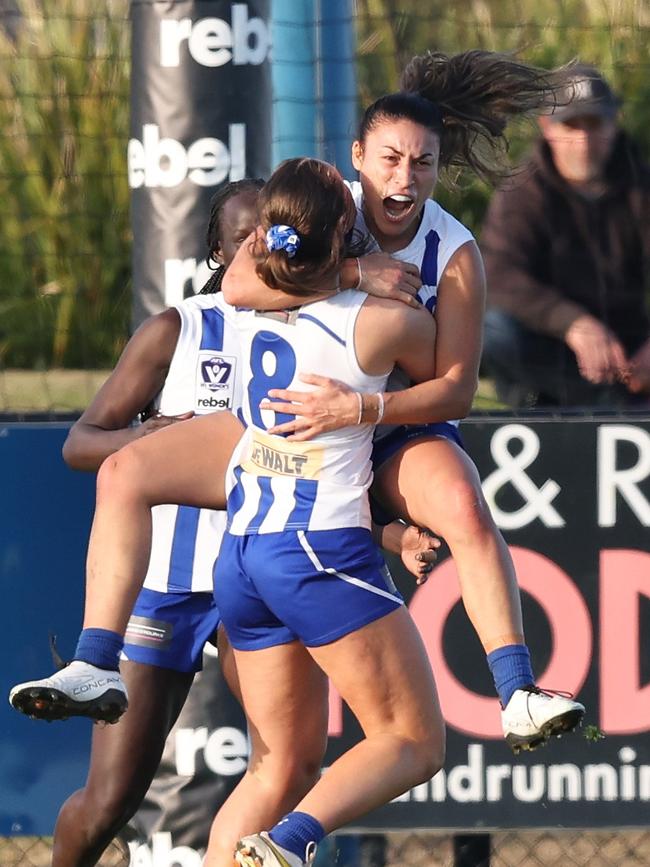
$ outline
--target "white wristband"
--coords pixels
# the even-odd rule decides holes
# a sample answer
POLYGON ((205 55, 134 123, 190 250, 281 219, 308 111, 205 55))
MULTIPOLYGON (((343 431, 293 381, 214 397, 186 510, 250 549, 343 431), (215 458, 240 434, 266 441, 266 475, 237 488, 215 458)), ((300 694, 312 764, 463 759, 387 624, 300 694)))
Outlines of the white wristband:
POLYGON ((383 393, 380 392, 376 394, 378 401, 377 414, 376 425, 380 424, 383 418, 385 409, 383 393))
POLYGON ((358 402, 359 407, 358 416, 356 423, 357 425, 361 424, 362 417, 363 413, 363 400, 361 392, 355 392, 358 402))
POLYGON ((358 281, 355 287, 355 289, 359 289, 361 286, 363 276, 361 267, 360 258, 356 256, 356 260, 358 271, 358 281))

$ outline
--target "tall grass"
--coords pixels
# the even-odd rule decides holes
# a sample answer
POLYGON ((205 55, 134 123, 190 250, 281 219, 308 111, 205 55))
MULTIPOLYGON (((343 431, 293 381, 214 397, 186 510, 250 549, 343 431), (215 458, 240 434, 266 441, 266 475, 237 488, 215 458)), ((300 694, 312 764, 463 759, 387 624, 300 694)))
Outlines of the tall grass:
MULTIPOLYGON (((127 335, 130 304, 130 237, 125 156, 129 117, 129 0, 15 0, 23 15, 4 30, 0 23, 0 367, 48 368, 54 366, 93 368, 112 365, 127 335)), ((433 47, 450 53, 476 47, 514 52, 532 62, 550 68, 576 57, 599 65, 625 100, 624 123, 650 153, 650 0, 455 0, 357 0, 358 64, 361 102, 364 106, 379 95, 396 88, 400 70, 412 55, 433 47)), ((440 199, 453 212, 477 232, 491 191, 474 179, 466 178, 455 188, 440 191, 440 199)), ((535 134, 533 123, 512 130, 512 157, 517 161, 535 134)))
POLYGON ((13 367, 94 366, 112 364, 126 336, 129 311, 130 235, 125 157, 129 110, 129 33, 127 0, 97 3, 92 0, 20 0, 21 15, 14 40, 0 31, 0 199, 3 203, 0 224, 0 364, 13 367))
MULTIPOLYGON (((400 71, 412 55, 430 49, 453 53, 473 48, 512 52, 534 64, 547 68, 559 66, 575 58, 598 66, 624 100, 623 123, 639 142, 646 155, 650 154, 650 4, 647 0, 519 0, 513 3, 502 0, 427 0, 358 0, 359 74, 361 100, 364 107, 383 93, 396 89, 400 71)), ((477 233, 491 192, 486 186, 473 178, 464 178, 456 188, 440 188, 438 199, 477 233)), ((536 135, 535 124, 527 123, 511 130, 511 158, 516 163, 536 135)))

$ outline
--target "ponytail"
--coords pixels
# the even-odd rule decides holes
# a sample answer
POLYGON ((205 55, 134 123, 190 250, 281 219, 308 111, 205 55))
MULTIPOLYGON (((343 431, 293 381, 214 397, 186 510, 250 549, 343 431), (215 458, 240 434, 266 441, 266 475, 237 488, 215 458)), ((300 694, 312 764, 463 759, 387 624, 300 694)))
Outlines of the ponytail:
POLYGON ((557 95, 562 85, 556 71, 539 69, 506 55, 477 49, 450 56, 440 52, 429 52, 413 58, 403 71, 400 82, 401 93, 381 98, 368 109, 362 125, 360 138, 362 142, 366 132, 384 117, 395 118, 405 117, 436 132, 440 139, 440 168, 469 168, 484 180, 495 181, 507 171, 504 158, 509 146, 504 130, 511 119, 549 111, 558 104, 557 95))
POLYGON ((550 110, 557 104, 557 94, 560 84, 556 73, 534 67, 503 54, 481 50, 472 50, 449 57, 441 52, 430 52, 412 59, 403 72, 400 84, 404 91, 418 94, 437 107, 441 115, 440 141, 441 145, 440 163, 444 167, 468 167, 484 180, 493 180, 503 174, 503 157, 509 147, 504 130, 511 119, 550 110))

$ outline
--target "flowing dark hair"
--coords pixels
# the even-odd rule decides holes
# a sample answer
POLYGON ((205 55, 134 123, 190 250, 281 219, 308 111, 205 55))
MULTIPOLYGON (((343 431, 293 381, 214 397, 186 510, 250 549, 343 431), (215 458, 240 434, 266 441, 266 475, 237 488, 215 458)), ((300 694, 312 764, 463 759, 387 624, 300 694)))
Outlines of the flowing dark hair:
POLYGON ((214 271, 198 294, 212 294, 220 291, 225 268, 216 258, 221 245, 221 215, 226 204, 231 198, 246 192, 259 192, 264 186, 264 180, 259 178, 240 180, 226 183, 214 194, 210 202, 210 213, 206 236, 206 241, 208 252, 206 259, 209 268, 214 271))
POLYGON ((350 192, 336 169, 323 161, 307 158, 297 158, 284 161, 274 172, 261 191, 259 201, 260 222, 264 232, 277 225, 290 226, 298 235, 299 243, 294 255, 290 257, 284 249, 269 251, 263 240, 256 242, 255 251, 258 262, 256 269, 258 275, 270 288, 279 289, 295 295, 307 294, 322 288, 323 284, 337 277, 341 261, 349 253, 351 232, 356 215, 356 209, 350 192))
POLYGON ((440 137, 440 168, 469 168, 483 179, 492 182, 503 176, 507 169, 504 158, 508 148, 505 130, 510 119, 552 110, 558 103, 563 81, 560 70, 545 70, 532 66, 507 55, 476 49, 453 55, 430 51, 411 60, 403 71, 400 82, 401 91, 378 99, 366 111, 361 124, 359 139, 362 145, 369 131, 386 119, 407 119, 431 129, 440 137))

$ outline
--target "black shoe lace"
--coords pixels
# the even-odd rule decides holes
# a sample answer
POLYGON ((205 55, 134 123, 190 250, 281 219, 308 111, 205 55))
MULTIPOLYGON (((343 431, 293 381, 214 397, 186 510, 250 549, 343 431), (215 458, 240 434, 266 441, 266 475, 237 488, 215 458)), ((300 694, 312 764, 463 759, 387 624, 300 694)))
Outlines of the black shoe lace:
POLYGON ((69 665, 70 661, 63 660, 58 651, 56 646, 57 636, 53 633, 49 633, 49 646, 54 666, 58 672, 69 665))
POLYGON ((551 697, 558 696, 569 699, 573 699, 574 695, 572 692, 543 688, 541 688, 534 684, 530 684, 522 688, 524 691, 537 694, 545 695, 551 697))

